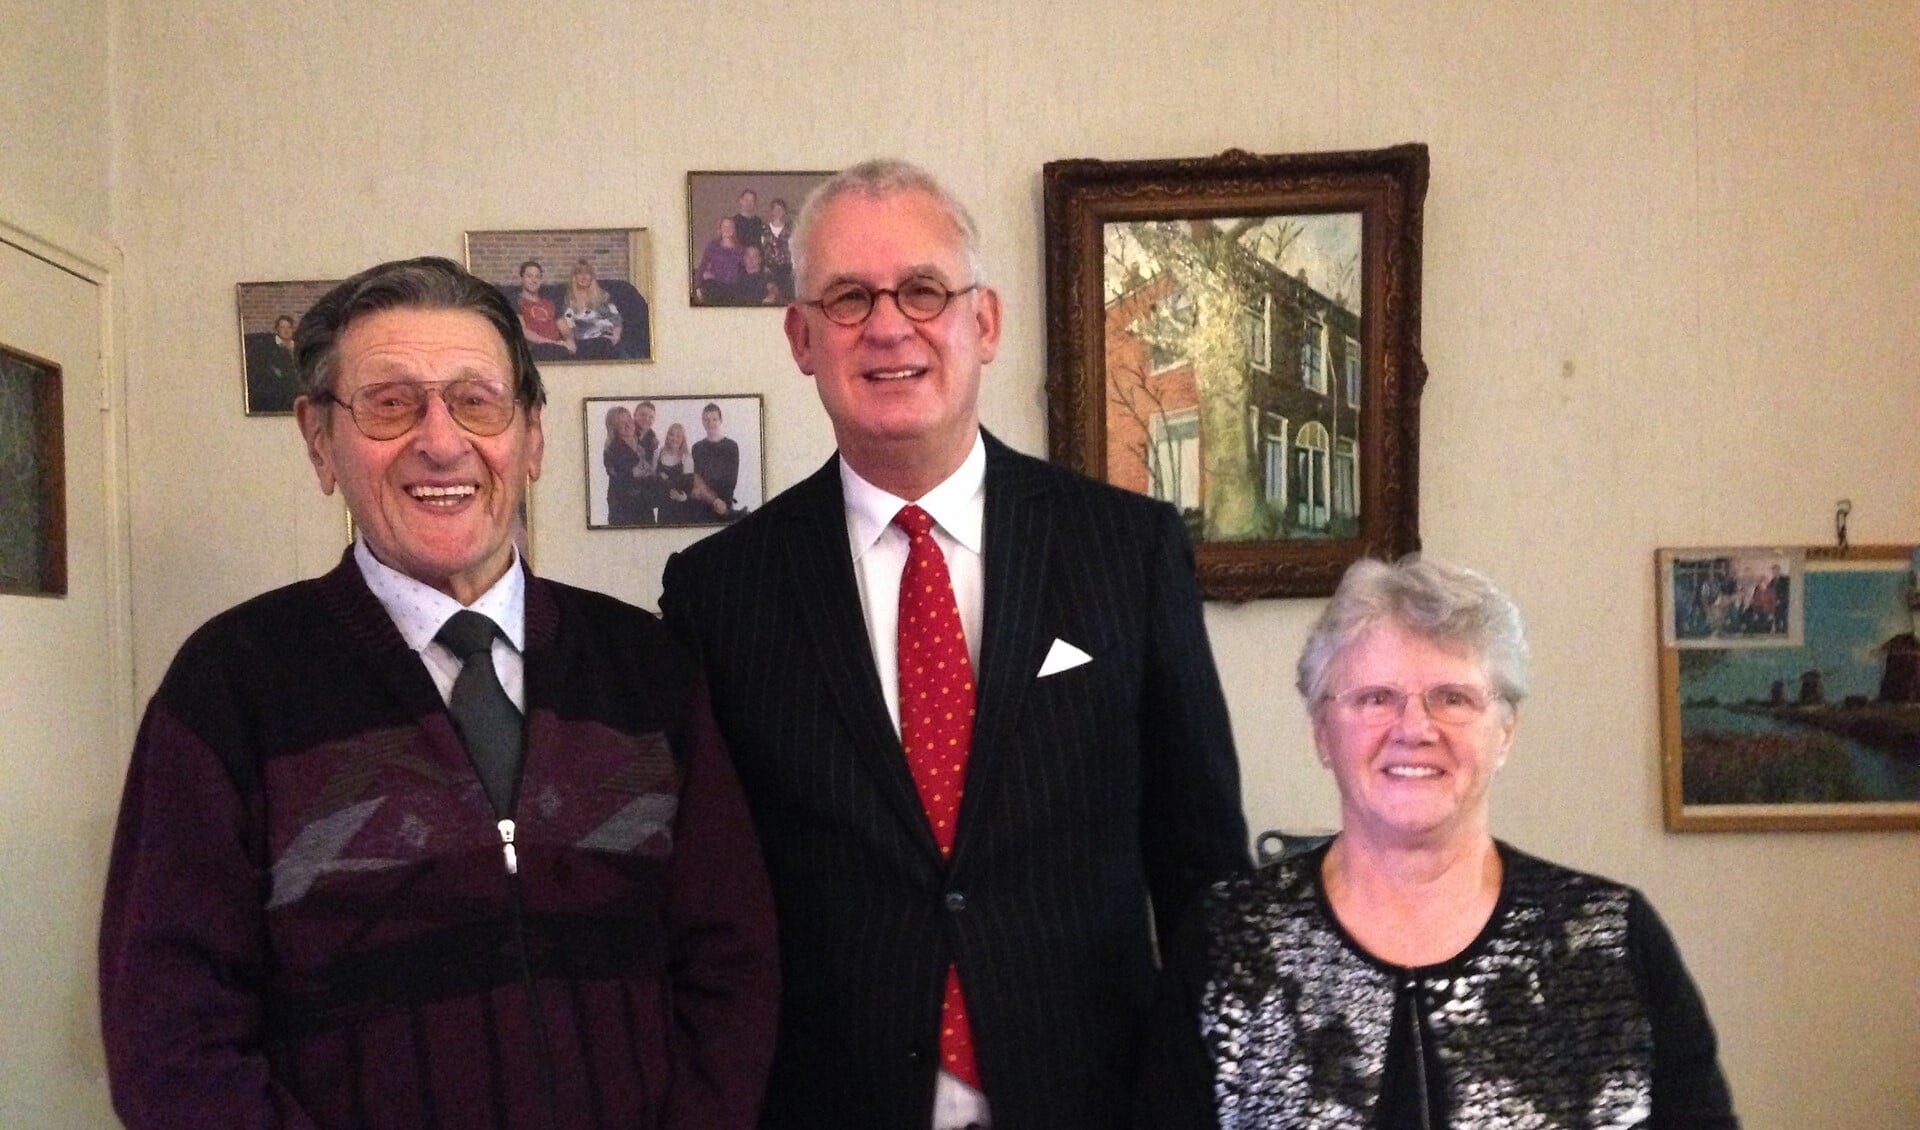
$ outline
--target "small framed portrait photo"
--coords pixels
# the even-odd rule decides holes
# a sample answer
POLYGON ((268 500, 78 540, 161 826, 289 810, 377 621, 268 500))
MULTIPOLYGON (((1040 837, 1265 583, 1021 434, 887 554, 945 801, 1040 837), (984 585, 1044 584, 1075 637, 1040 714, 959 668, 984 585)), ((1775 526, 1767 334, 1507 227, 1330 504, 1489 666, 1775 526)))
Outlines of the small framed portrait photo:
POLYGON ((316 301, 334 287, 339 280, 237 283, 237 305, 243 375, 243 406, 247 416, 290 416, 300 386, 292 352, 294 332, 299 320, 316 301))
POLYGON ((759 507, 765 500, 763 408, 760 395, 651 396, 639 394, 584 399, 585 464, 588 528, 598 529, 724 525, 759 507))
POLYGON ((650 306, 652 301, 652 251, 649 231, 643 228, 469 231, 465 240, 468 271, 497 285, 518 313, 536 363, 617 362, 650 362, 653 358, 650 306))
POLYGON ((736 172, 698 171, 688 172, 688 214, 690 301, 692 306, 785 306, 795 299, 790 242, 792 220, 809 191, 835 174, 827 172, 736 172))

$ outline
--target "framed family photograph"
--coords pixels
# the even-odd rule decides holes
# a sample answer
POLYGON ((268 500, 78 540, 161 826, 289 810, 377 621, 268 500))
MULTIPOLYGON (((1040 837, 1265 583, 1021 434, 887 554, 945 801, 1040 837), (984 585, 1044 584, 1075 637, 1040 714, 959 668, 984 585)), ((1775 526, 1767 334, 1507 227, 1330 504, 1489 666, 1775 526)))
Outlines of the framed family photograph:
POLYGON ((589 397, 584 400, 585 462, 588 526, 592 529, 706 526, 726 524, 759 507, 765 500, 763 397, 755 395, 655 396, 638 393, 614 397, 589 397))
POLYGON ((1207 597, 1230 600, 1327 595, 1351 562, 1365 555, 1393 559, 1418 548, 1418 402, 1426 374, 1419 343, 1423 203, 1429 165, 1424 145, 1379 150, 1265 157, 1234 150, 1213 158, 1111 162, 1086 159, 1049 162, 1043 173, 1047 284, 1049 444, 1052 458, 1099 479, 1168 501, 1184 514, 1195 545, 1199 583, 1207 597))
POLYGON ((687 174, 690 301, 693 306, 785 306, 795 299, 790 243, 792 218, 810 191, 831 176, 833 172, 744 172, 694 171, 687 174))
POLYGON ((313 304, 340 281, 302 280, 238 283, 236 290, 243 376, 244 411, 247 416, 290 416, 299 385, 293 358, 293 337, 298 321, 313 304))
POLYGON ((1907 545, 1858 547, 1661 549, 1656 555, 1661 634, 1659 662, 1665 819, 1670 830, 1806 830, 1920 828, 1920 588, 1920 554, 1907 545))
POLYGON ((1661 635, 1667 647, 1686 648, 1797 647, 1804 642, 1804 550, 1790 547, 1754 548, 1730 547, 1669 551, 1661 556, 1664 597, 1661 635))
POLYGON ((68 589, 64 466, 63 377, 59 364, 0 344, 0 594, 64 596, 68 589))
POLYGON ((650 233, 644 228, 467 231, 464 241, 468 271, 495 284, 514 306, 537 363, 614 362, 646 362, 654 359, 650 311, 652 296, 652 251, 650 233))

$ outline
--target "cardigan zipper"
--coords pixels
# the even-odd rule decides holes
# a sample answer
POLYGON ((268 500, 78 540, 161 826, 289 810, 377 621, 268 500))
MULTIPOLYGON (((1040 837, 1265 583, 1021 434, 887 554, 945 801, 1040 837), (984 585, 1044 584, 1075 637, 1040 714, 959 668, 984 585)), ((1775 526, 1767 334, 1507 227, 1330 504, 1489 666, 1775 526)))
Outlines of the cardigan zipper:
POLYGON ((517 875, 517 856, 514 844, 515 834, 515 822, 509 818, 498 819, 497 825, 502 842, 505 868, 508 875, 517 875))
POLYGON ((533 973, 525 926, 525 904, 521 881, 518 877, 515 841, 516 823, 508 816, 497 820, 509 890, 513 938, 533 1032, 538 1073, 549 1125, 557 1126, 557 1093, 555 1085, 552 1047, 536 978, 533 973))

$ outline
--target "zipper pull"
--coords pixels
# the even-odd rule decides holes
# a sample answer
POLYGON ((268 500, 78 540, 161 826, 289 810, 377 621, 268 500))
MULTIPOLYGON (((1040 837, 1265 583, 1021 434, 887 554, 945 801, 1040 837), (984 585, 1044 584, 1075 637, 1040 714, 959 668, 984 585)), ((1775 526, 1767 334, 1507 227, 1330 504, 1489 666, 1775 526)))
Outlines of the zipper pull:
POLYGON ((515 825, 513 819, 500 819, 497 826, 503 843, 503 853, 506 871, 510 875, 517 874, 517 857, 514 845, 515 831, 515 825))

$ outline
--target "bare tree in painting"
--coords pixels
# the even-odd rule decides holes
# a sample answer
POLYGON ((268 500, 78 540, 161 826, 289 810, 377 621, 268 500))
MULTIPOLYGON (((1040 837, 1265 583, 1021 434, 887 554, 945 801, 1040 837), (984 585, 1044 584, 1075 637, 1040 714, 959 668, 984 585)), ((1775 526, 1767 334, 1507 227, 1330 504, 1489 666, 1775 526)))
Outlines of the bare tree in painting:
POLYGON ((1359 261, 1357 252, 1353 255, 1340 261, 1334 268, 1330 282, 1331 298, 1335 304, 1349 311, 1358 311, 1358 306, 1355 300, 1354 291, 1359 278, 1359 261))
POLYGON ((1110 401, 1139 427, 1142 438, 1131 446, 1131 452, 1147 469, 1153 497, 1176 501, 1181 497, 1181 468, 1164 445, 1154 442, 1156 421, 1164 429, 1168 417, 1163 384, 1143 367, 1129 365, 1108 373, 1110 401))
POLYGON ((1253 401, 1248 335, 1242 330, 1248 310, 1261 301, 1266 284, 1256 262, 1279 263, 1302 229, 1283 217, 1247 217, 1221 221, 1203 219, 1125 224, 1125 239, 1108 239, 1108 280, 1143 280, 1165 271, 1190 308, 1190 319, 1142 319, 1132 328, 1151 348, 1182 353, 1191 360, 1199 403, 1203 483, 1203 536, 1211 542, 1268 538, 1276 533, 1276 516, 1262 503, 1258 459, 1249 419, 1253 401))
MULTIPOLYGON (((1106 249, 1107 302, 1123 300, 1134 303, 1141 311, 1128 322, 1129 333, 1147 349, 1142 356, 1128 351, 1108 354, 1107 386, 1109 402, 1137 427, 1141 438, 1128 444, 1129 462, 1145 467, 1150 495, 1179 505, 1184 496, 1184 469, 1170 446, 1155 439, 1170 432, 1169 402, 1179 397, 1169 374, 1174 358, 1184 357, 1185 339, 1192 325, 1189 307, 1174 289, 1172 278, 1164 273, 1150 276, 1142 272, 1153 265, 1144 262, 1137 246, 1117 229, 1110 229, 1106 249)), ((1186 405, 1172 404, 1174 411, 1186 405)))

